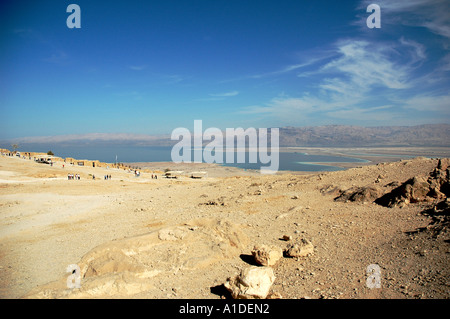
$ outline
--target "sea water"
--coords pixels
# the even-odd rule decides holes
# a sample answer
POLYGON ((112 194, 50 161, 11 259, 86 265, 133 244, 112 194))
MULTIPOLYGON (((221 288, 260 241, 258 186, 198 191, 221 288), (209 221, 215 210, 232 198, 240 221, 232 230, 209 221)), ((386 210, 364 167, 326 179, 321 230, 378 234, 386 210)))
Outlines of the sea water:
MULTIPOLYGON (((68 146, 58 145, 30 144, 24 144, 19 147, 19 151, 45 152, 46 154, 50 149, 56 156, 64 158, 69 157, 77 159, 96 160, 108 163, 166 162, 172 162, 171 153, 172 147, 164 146, 135 146, 113 145, 72 145, 68 146)), ((326 155, 311 155, 306 153, 296 152, 285 152, 280 150, 279 155, 279 170, 300 171, 332 171, 343 170, 343 168, 329 165, 323 165, 318 163, 342 163, 346 162, 357 163, 369 162, 363 159, 350 157, 326 155)), ((221 165, 236 167, 244 169, 253 169, 258 170, 265 164, 257 163, 248 163, 248 155, 247 153, 245 163, 226 163, 221 165)))

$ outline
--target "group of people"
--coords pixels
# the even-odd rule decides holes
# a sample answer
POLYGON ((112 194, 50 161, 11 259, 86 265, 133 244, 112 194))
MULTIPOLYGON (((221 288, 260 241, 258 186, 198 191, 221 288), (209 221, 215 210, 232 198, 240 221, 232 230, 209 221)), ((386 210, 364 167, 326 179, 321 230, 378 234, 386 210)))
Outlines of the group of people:
MULTIPOLYGON (((78 174, 73 174, 69 173, 68 176, 68 180, 80 180, 80 175, 78 174)), ((111 175, 104 175, 104 180, 111 180, 111 175)), ((138 177, 140 176, 140 172, 139 171, 135 171, 135 176, 138 177)), ((158 178, 156 174, 152 174, 152 179, 156 179, 158 178)), ((92 179, 95 180, 95 175, 92 175, 92 179)))

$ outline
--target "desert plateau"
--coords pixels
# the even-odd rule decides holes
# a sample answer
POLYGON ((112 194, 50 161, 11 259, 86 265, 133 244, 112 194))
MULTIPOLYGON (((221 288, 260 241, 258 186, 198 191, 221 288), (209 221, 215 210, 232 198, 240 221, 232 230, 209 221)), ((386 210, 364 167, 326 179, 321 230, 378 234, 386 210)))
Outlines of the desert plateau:
POLYGON ((133 172, 117 168, 64 166, 59 163, 52 166, 16 157, 0 156, 0 297, 4 299, 34 298, 108 298, 194 299, 247 298, 316 299, 448 299, 450 290, 449 257, 449 159, 417 157, 413 159, 378 162, 334 172, 296 174, 288 172, 268 175, 211 165, 208 177, 196 179, 187 176, 171 179, 163 177, 164 163, 155 172, 157 179, 145 171, 138 178, 133 172), (369 265, 378 265, 378 286, 369 285, 369 265), (251 283, 252 272, 263 270, 256 286, 251 283), (73 275, 77 276, 78 286, 71 286, 73 275), (68 179, 68 174, 78 174, 80 179, 68 179), (254 292, 266 283, 262 293, 254 292))

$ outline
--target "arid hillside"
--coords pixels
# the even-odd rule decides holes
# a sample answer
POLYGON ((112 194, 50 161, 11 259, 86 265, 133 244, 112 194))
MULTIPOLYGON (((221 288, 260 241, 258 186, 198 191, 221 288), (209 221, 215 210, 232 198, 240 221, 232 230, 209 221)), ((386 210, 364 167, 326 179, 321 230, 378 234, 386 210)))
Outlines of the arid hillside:
POLYGON ((336 172, 300 175, 283 174, 271 176, 234 176, 230 174, 199 179, 181 178, 177 179, 153 178, 147 173, 137 178, 130 172, 102 168, 50 166, 16 158, 0 157, 0 297, 5 298, 227 298, 285 298, 449 298, 449 177, 448 160, 418 158, 411 160, 373 165, 336 172), (379 289, 369 283, 367 270, 370 265, 378 266, 379 289), (68 172, 81 175, 81 180, 67 180, 68 172), (254 284, 264 291, 249 290, 254 284), (79 287, 68 285, 68 280, 75 285, 77 276, 79 287), (109 181, 102 177, 111 174, 109 181))

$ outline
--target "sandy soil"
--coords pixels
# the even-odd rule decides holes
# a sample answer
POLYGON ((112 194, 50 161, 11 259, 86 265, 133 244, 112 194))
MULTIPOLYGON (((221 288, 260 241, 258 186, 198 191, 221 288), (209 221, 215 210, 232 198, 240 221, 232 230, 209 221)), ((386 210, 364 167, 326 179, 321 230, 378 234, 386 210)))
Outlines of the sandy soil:
MULTIPOLYGON (((266 176, 234 169, 198 166, 182 169, 209 170, 207 178, 152 179, 147 172, 137 178, 127 171, 103 168, 51 166, 17 158, 0 157, 0 298, 196 298, 215 299, 228 296, 223 285, 227 278, 239 274, 240 270, 254 264, 251 254, 254 245, 265 244, 285 248, 288 242, 281 238, 285 235, 307 238, 314 246, 314 255, 300 258, 282 258, 272 267, 276 278, 271 290, 286 298, 449 298, 449 238, 416 231, 430 224, 432 218, 421 213, 430 203, 411 204, 401 208, 387 208, 371 202, 337 202, 335 193, 324 190, 403 182, 414 176, 426 175, 436 167, 438 160, 421 158, 392 163, 384 163, 328 173, 282 174, 266 176), (371 289, 366 286, 366 267, 374 263, 381 267, 381 289, 371 289), (66 268, 73 263, 81 268, 81 288, 68 289, 66 268), (67 180, 68 172, 81 175, 81 180, 67 180), (112 180, 103 180, 106 174, 111 174, 112 180)), ((164 162, 159 169, 167 168, 164 162)))

